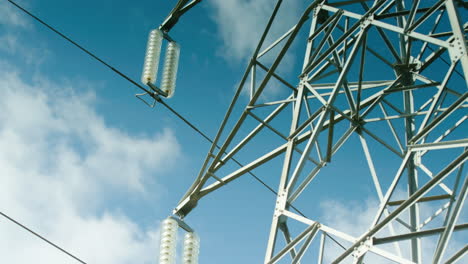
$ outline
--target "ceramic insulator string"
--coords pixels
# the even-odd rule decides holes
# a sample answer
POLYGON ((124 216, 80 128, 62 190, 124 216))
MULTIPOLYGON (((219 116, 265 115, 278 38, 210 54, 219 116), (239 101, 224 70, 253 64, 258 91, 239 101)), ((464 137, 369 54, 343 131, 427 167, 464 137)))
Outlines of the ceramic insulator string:
POLYGON ((160 253, 159 260, 159 264, 175 264, 176 253, 177 237, 178 224, 177 221, 171 218, 168 218, 163 221, 161 230, 160 253))
POLYGON ((167 46, 164 64, 164 66, 161 84, 161 90, 167 93, 169 98, 173 96, 175 90, 176 78, 178 69, 180 50, 180 48, 178 44, 174 42, 169 42, 167 46))
POLYGON ((159 59, 160 57, 163 34, 159 29, 155 29, 150 32, 148 39, 147 48, 145 57, 142 78, 141 82, 145 85, 150 82, 150 83, 154 84, 156 81, 159 63, 159 59))

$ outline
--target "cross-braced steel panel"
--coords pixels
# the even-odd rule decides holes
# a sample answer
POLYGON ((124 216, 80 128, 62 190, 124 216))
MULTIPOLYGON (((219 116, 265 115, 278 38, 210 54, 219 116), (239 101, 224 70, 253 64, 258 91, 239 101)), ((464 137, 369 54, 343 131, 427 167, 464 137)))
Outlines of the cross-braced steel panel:
MULTIPOLYGON (((250 61, 216 137, 197 178, 175 210, 175 214, 184 217, 194 208, 202 197, 255 169, 282 163, 281 169, 269 177, 278 177, 277 196, 264 263, 298 263, 314 249, 319 263, 323 263, 325 255, 333 255, 333 263, 365 263, 369 256, 393 263, 454 263, 463 258, 468 249, 464 246, 451 250, 452 254, 445 254, 455 233, 466 246, 468 223, 460 217, 467 193, 468 179, 463 167, 467 157, 467 97, 468 61, 466 34, 468 29, 466 2, 451 0, 429 1, 379 0, 310 1, 295 25, 279 36, 273 29, 283 2, 278 0, 257 47, 250 61), (351 235, 353 230, 340 230, 318 220, 319 216, 312 213, 306 216, 294 206, 324 173, 325 167, 343 166, 333 158, 346 144, 353 144, 353 150, 346 152, 349 159, 364 158, 372 188, 379 202, 370 227, 358 236, 351 235), (300 51, 304 55, 298 68, 286 58, 296 57, 300 51), (328 253, 326 243, 339 243, 342 249, 328 253), (239 167, 232 166, 234 156, 250 161, 239 167), (425 243, 432 243, 431 253, 425 243)), ((336 184, 361 184, 350 179, 354 175, 345 175, 336 184)), ((321 196, 326 197, 327 191, 322 189, 321 196)))

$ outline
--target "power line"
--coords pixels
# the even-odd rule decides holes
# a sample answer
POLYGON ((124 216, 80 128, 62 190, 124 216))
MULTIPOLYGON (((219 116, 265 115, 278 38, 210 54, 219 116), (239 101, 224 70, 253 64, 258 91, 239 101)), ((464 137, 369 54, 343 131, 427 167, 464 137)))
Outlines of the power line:
MULTIPOLYGON (((63 38, 93 58, 128 81, 143 91, 147 93, 166 108, 180 119, 205 139, 212 144, 215 142, 211 139, 194 125, 174 109, 152 92, 147 89, 135 81, 127 75, 118 70, 114 67, 100 58, 96 55, 53 27, 15 2, 11 0, 6 0, 22 11, 63 38)), ((250 175, 257 181, 274 194, 277 195, 277 192, 266 183, 257 176, 250 171, 248 171, 249 176, 250 175)), ((306 218, 306 215, 293 205, 291 203, 287 202, 289 206, 302 216, 306 218)), ((242 167, 244 165, 232 157, 232 160, 237 164, 242 167)), ((342 246, 339 242, 335 240, 335 242, 342 246)), ((217 145, 214 145, 219 149, 221 148, 217 145)))
MULTIPOLYGON (((15 2, 11 0, 6 0, 28 15, 64 39, 72 44, 79 49, 122 77, 143 91, 151 95, 156 100, 190 127, 209 142, 213 144, 213 140, 211 139, 204 133, 174 109, 161 99, 152 92, 135 81, 127 75, 118 70, 114 67, 100 58, 96 55, 64 34, 29 11, 15 2)), ((251 176, 273 193, 276 195, 278 194, 267 184, 251 172, 248 172, 251 176)), ((231 159, 240 166, 244 166, 234 158, 231 159)), ((304 216, 298 209, 291 205, 297 212, 304 216)), ((220 147, 217 144, 216 146, 219 150, 220 147)))
POLYGON ((82 260, 61 247, 42 236, 37 233, 24 225, 20 223, 11 217, 0 211, 0 215, 17 225, 44 241, 62 252, 71 257, 79 262, 83 264, 88 264, 82 260))

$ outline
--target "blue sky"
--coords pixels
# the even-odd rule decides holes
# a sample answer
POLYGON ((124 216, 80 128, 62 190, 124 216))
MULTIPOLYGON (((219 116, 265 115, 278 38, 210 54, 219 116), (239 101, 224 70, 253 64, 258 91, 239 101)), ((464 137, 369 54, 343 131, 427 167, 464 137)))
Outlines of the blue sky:
MULTIPOLYGON (((66 248, 89 263, 157 263, 159 224, 171 211, 197 174, 209 144, 164 108, 158 105, 152 110, 134 97, 139 90, 6 2, 2 0, 0 28, 0 64, 4 94, 2 101, 2 149, 10 149, 2 154, 2 178, 6 183, 1 186, 1 210, 66 248)), ((175 97, 167 102, 211 137, 213 137, 252 49, 272 7, 267 1, 237 7, 235 14, 228 11, 235 7, 234 1, 226 2, 229 6, 222 6, 219 2, 207 1, 182 18, 170 35, 181 44, 181 59, 175 97), (248 11, 249 24, 236 24, 237 14, 248 11), (249 26, 252 34, 249 38, 238 36, 249 26), (228 14, 227 22, 219 19, 228 14)), ((140 79, 147 34, 165 18, 176 1, 140 1, 136 4, 125 1, 27 1, 18 2, 135 80, 140 79)), ((274 197, 249 177, 206 199, 188 220, 200 232, 202 245, 200 263, 240 263, 262 261, 274 197)), ((75 263, 71 259, 2 219, 0 225, 2 236, 0 244, 2 259, 9 263, 75 263)))
MULTIPOLYGON (((195 178, 210 144, 159 104, 152 110, 134 97, 139 91, 131 84, 22 13, 4 0, 0 4, 0 83, 3 93, 0 99, 0 169, 0 210, 49 238, 91 264, 157 263, 159 223, 167 217, 195 178)), ((251 54, 275 1, 228 1, 206 0, 182 18, 170 35, 181 44, 181 57, 175 96, 166 102, 213 138, 251 54)), ((177 1, 94 1, 24 0, 18 2, 135 80, 140 80, 147 35, 151 29, 158 27, 177 1)), ((260 263, 263 259, 274 206, 275 197, 248 175, 203 199, 186 220, 201 236, 200 263, 260 263)), ((307 192, 307 200, 298 200, 298 204, 333 226, 365 230, 377 200, 363 155, 358 163, 347 158, 356 145, 350 145, 337 154, 335 161, 345 166, 324 169, 330 178, 322 180, 307 192), (354 180, 345 180, 343 185, 332 184, 342 174, 355 175, 354 180), (346 184, 358 180, 367 183, 350 190, 346 184), (335 185, 326 194, 322 188, 328 184, 335 185), (357 214, 356 220, 347 219, 357 214)), ((0 254, 6 263, 75 263, 73 260, 9 223, 0 219, 0 254)), ((281 15, 282 24, 276 26, 278 34, 292 25, 300 12, 301 5, 290 0, 281 15)), ((256 170, 256 174, 276 189, 278 177, 267 177, 280 168, 278 163, 256 170)), ((399 160, 390 158, 376 162, 384 173, 393 174, 392 164, 399 160)), ((293 55, 284 59, 292 65, 298 65, 299 60, 293 55)), ((273 88, 269 93, 272 98, 283 93, 273 88)), ((294 71, 281 68, 282 73, 293 77, 294 71)), ((374 143, 372 151, 384 152, 374 143)))

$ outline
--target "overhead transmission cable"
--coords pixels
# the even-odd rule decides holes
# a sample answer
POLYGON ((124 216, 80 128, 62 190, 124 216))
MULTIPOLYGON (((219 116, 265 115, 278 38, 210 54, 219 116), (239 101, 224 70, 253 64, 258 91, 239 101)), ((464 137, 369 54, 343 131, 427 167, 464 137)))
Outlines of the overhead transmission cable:
MULTIPOLYGON (((41 24, 48 28, 52 31, 84 52, 94 59, 96 60, 134 85, 138 88, 150 95, 154 94, 153 93, 135 81, 127 75, 118 70, 114 67, 70 38, 29 11, 15 2, 11 0, 6 0, 41 24)), ((154 99, 165 107, 205 139, 212 144, 215 142, 210 138, 184 117, 174 109, 161 99, 157 96, 153 96, 154 99)), ((250 175, 257 181, 274 194, 277 195, 277 192, 266 183, 257 176, 250 171, 247 173, 250 175)), ((288 205, 292 208, 303 217, 306 217, 306 215, 293 205, 288 202, 288 205)), ((243 166, 239 161, 234 158, 231 159, 239 166, 243 166)), ((220 147, 216 144, 216 148, 220 149, 220 147)))
POLYGON ((39 238, 45 242, 59 250, 67 255, 71 257, 77 261, 83 264, 88 264, 82 260, 63 248, 54 243, 37 233, 19 222, 11 217, 0 211, 0 215, 7 219, 13 223, 28 231, 30 233, 39 238))
MULTIPOLYGON (((45 26, 58 35, 72 44, 76 47, 84 52, 93 58, 128 81, 143 91, 149 94, 154 94, 146 88, 135 81, 127 75, 118 70, 114 67, 100 58, 96 55, 61 32, 38 17, 26 9, 15 2, 11 0, 6 0, 34 19, 38 22, 45 26)), ((212 144, 214 143, 212 139, 208 137, 205 133, 200 130, 194 125, 174 109, 165 102, 158 97, 154 98, 157 102, 161 104, 185 123, 205 139, 212 144)), ((251 172, 249 172, 250 175, 272 192, 277 195, 276 191, 275 191, 263 181, 251 172)), ((231 159, 240 166, 244 166, 234 158, 231 159)), ((305 216, 297 209, 292 205, 290 206, 303 216, 305 216)), ((219 150, 220 147, 217 144, 216 146, 219 150)))

